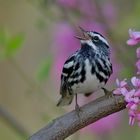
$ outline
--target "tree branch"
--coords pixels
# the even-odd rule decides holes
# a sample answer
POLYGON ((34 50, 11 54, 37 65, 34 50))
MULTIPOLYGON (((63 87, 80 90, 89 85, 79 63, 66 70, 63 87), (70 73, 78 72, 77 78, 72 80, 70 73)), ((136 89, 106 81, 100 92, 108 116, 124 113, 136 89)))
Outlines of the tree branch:
POLYGON ((105 96, 103 96, 85 105, 80 108, 81 109, 80 114, 80 119, 78 116, 76 111, 74 110, 64 115, 57 118, 48 124, 48 125, 41 129, 30 137, 29 140, 62 140, 76 132, 78 130, 98 120, 111 114, 119 111, 123 109, 125 109, 126 104, 124 100, 123 96, 115 96, 108 98, 105 96))

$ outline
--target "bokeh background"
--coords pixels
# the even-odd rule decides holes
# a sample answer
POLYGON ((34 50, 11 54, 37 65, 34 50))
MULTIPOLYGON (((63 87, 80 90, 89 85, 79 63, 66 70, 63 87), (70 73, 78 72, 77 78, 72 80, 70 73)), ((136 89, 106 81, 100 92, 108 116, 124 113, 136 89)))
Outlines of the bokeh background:
MULTIPOLYGON (((109 89, 115 88, 115 79, 118 77, 122 79, 131 77, 136 74, 135 63, 136 58, 135 53, 136 48, 127 46, 125 41, 129 38, 128 33, 129 28, 140 30, 140 0, 119 0, 115 1, 111 0, 0 0, 0 140, 21 140, 25 139, 45 125, 53 119, 73 109, 74 104, 68 107, 61 108, 57 108, 56 104, 60 96, 59 93, 60 75, 64 61, 69 55, 80 47, 80 42, 73 37, 77 34, 77 28, 79 25, 88 30, 95 30, 103 34, 108 40, 111 46, 111 52, 114 72, 107 85, 109 89)), ((128 118, 127 111, 121 111, 97 122, 69 137, 68 140, 95 140, 125 140, 123 139, 132 140, 130 139, 139 140, 140 138, 140 130, 137 125, 133 126, 128 126, 128 118)), ((96 94, 92 95, 92 98, 86 98, 80 95, 78 100, 80 105, 84 104, 104 94, 100 91, 96 94)))

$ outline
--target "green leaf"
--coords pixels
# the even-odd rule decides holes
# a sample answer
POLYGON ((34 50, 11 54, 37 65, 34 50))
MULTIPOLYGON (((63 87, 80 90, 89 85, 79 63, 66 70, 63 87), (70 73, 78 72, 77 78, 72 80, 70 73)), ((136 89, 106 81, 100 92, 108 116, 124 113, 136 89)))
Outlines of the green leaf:
POLYGON ((52 58, 50 57, 48 57, 47 60, 40 65, 37 75, 37 79, 41 82, 47 79, 49 75, 52 63, 52 58))
POLYGON ((12 56, 16 53, 19 48, 21 48, 22 45, 24 40, 24 35, 23 34, 19 34, 15 36, 10 39, 9 40, 6 46, 5 50, 5 54, 7 57, 11 57, 12 56))

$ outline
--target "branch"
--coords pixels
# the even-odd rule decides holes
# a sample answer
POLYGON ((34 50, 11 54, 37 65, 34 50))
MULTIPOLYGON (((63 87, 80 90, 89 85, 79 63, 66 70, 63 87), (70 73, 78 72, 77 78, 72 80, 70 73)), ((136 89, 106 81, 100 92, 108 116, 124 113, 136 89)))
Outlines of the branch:
POLYGON ((123 109, 125 109, 126 104, 123 97, 121 96, 115 96, 108 98, 105 96, 103 96, 85 105, 80 108, 81 109, 80 114, 80 119, 78 116, 76 111, 74 110, 64 115, 57 118, 48 124, 48 125, 41 129, 30 137, 29 140, 62 140, 66 138, 74 133, 78 130, 98 120, 111 114, 119 111, 123 109))

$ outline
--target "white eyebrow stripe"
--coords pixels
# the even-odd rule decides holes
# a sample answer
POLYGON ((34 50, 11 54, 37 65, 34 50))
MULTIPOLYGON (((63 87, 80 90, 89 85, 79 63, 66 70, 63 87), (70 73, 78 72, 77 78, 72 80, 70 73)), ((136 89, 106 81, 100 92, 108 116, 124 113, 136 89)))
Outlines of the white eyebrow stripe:
POLYGON ((100 40, 101 40, 106 44, 109 46, 109 45, 106 39, 100 35, 92 32, 89 33, 93 36, 98 36, 100 40))
POLYGON ((101 36, 102 35, 96 34, 96 36, 98 36, 100 40, 102 40, 105 44, 109 45, 106 39, 101 36))

